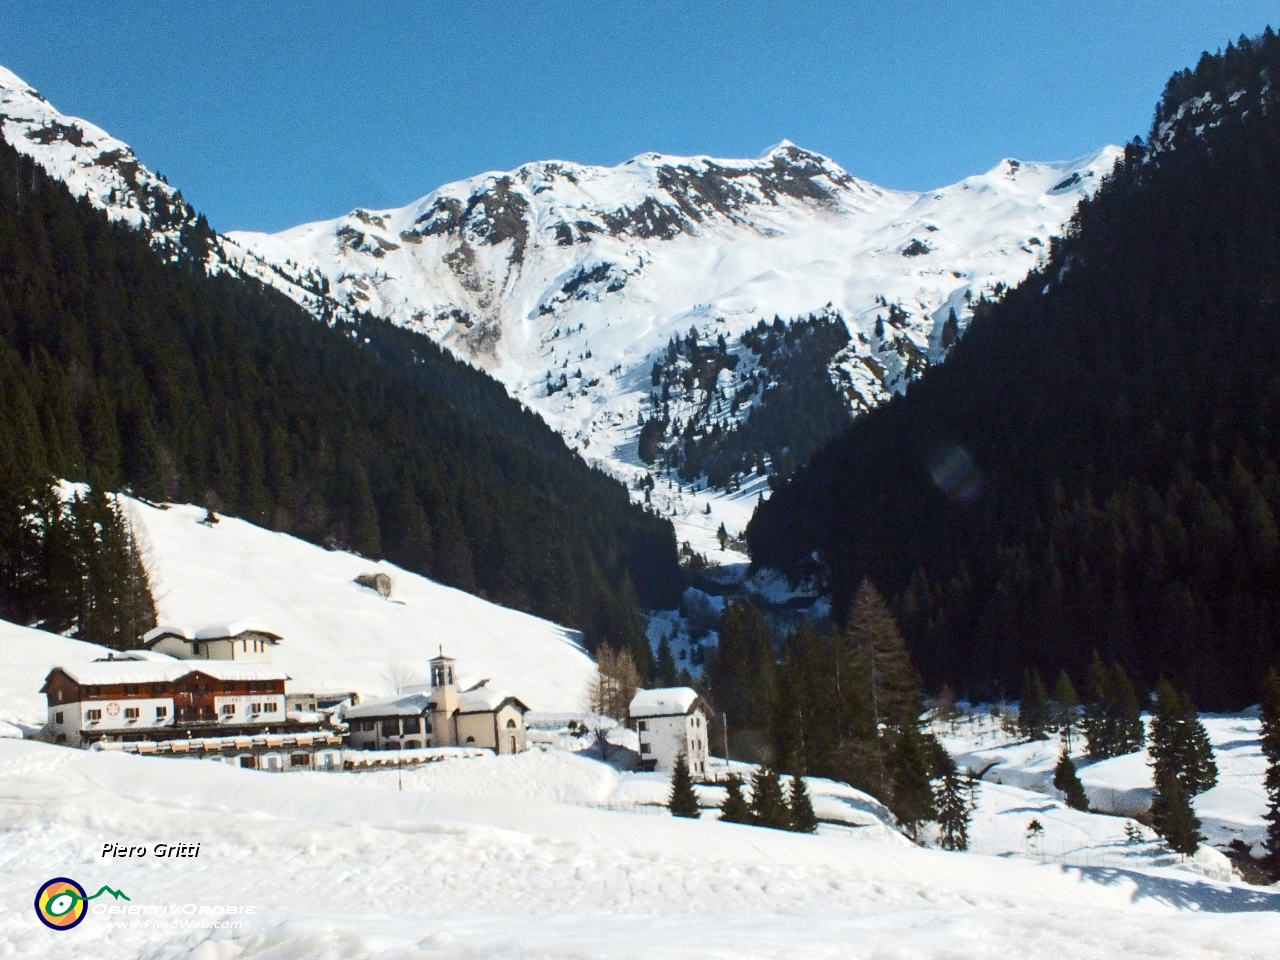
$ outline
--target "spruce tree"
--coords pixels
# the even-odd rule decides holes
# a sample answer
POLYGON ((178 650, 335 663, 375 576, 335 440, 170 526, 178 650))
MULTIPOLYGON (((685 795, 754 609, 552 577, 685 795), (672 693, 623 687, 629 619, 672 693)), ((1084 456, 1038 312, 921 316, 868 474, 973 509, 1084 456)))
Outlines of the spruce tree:
POLYGON ((1264 865, 1273 880, 1280 879, 1280 677, 1273 666, 1264 679, 1260 707, 1261 747, 1267 762, 1264 785, 1268 794, 1268 810, 1264 817, 1268 822, 1265 846, 1264 865))
POLYGON ((1111 681, 1100 657, 1095 650, 1092 658, 1086 681, 1087 700, 1084 705, 1082 723, 1083 733, 1086 739, 1089 758, 1095 761, 1106 759, 1117 754, 1115 732, 1111 712, 1108 707, 1112 700, 1111 681))
POLYGON ((700 811, 697 796, 694 790, 686 755, 681 752, 673 769, 668 807, 672 816, 686 818, 700 818, 700 811))
POLYGON ((818 821, 809 796, 804 776, 797 772, 791 778, 788 802, 790 813, 790 829, 795 832, 814 833, 818 825, 818 821))
POLYGON ((720 820, 733 823, 748 824, 752 822, 751 810, 742 793, 743 781, 737 774, 729 774, 726 783, 726 796, 720 807, 720 820))
POLYGON ((1152 718, 1150 752, 1157 784, 1165 774, 1170 774, 1178 779, 1189 799, 1212 787, 1217 781, 1217 768, 1207 734, 1190 699, 1180 694, 1168 681, 1161 677, 1158 683, 1154 714, 1152 718))
POLYGON ((933 738, 923 736, 913 722, 904 726, 895 733, 889 759, 891 790, 887 805, 909 837, 917 838, 922 824, 937 817, 933 791, 930 781, 931 761, 933 738))
POLYGON ((1075 765, 1065 747, 1060 754, 1053 778, 1053 786, 1065 795, 1065 801, 1070 808, 1087 812, 1089 808, 1087 796, 1077 774, 1075 765))
POLYGON ((940 828, 939 844, 944 850, 967 851, 969 842, 968 834, 973 810, 976 805, 976 784, 968 777, 961 778, 953 758, 943 750, 936 759, 934 772, 937 783, 934 789, 938 823, 940 828))
POLYGON ((1030 740, 1040 740, 1047 739, 1046 730, 1050 722, 1049 705, 1046 691, 1038 671, 1034 667, 1024 671, 1019 711, 1019 729, 1023 736, 1030 740))
POLYGON ((1070 753, 1074 737, 1079 724, 1078 707, 1078 696, 1070 678, 1066 672, 1062 670, 1056 682, 1053 697, 1053 721, 1066 752, 1070 753))
MULTIPOLYGON (((1170 848, 1183 855, 1191 855, 1195 853, 1203 837, 1199 834, 1200 822, 1194 812, 1189 799, 1179 779, 1169 771, 1156 780, 1155 792, 1160 804, 1159 818, 1155 826, 1170 848)), ((1153 802, 1153 819, 1156 819, 1155 803, 1153 802)))
POLYGON ((1117 756, 1140 751, 1145 744, 1145 732, 1141 718, 1141 708, 1134 688, 1122 666, 1117 662, 1113 662, 1111 681, 1112 701, 1110 705, 1115 733, 1115 747, 1117 756))
POLYGON ((785 801, 778 772, 767 766, 761 766, 753 776, 752 789, 753 794, 750 806, 752 821, 755 825, 785 830, 790 828, 790 814, 785 801))

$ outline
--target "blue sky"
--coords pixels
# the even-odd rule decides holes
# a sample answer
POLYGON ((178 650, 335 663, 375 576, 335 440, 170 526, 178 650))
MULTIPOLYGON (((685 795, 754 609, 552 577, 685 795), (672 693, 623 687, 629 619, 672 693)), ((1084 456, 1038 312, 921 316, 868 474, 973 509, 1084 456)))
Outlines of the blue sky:
POLYGON ((612 165, 644 151, 752 157, 784 137, 832 157, 856 175, 893 188, 928 189, 986 169, 1005 157, 1064 160, 1147 132, 1154 105, 1169 75, 1236 37, 1280 25, 1275 4, 1250 0, 881 2, 662 2, 655 0, 430 3, 240 2, 2 2, 0 6, 0 62, 30 82, 65 113, 85 117, 130 143, 146 165, 163 172, 220 229, 276 230, 351 210, 402 205, 451 180, 548 157, 612 165))

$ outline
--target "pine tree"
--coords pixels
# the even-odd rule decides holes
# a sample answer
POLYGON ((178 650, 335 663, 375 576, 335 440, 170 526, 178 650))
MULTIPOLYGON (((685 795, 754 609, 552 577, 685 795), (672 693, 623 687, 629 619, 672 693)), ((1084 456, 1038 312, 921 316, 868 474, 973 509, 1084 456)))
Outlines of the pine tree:
POLYGON ((1083 733, 1086 738, 1089 758, 1096 761, 1117 755, 1116 738, 1112 716, 1108 706, 1112 702, 1111 682, 1100 656, 1094 651, 1086 681, 1087 700, 1084 705, 1082 724, 1083 733))
POLYGON ((1264 780, 1269 799, 1268 808, 1265 818, 1268 822, 1265 848, 1264 865, 1273 879, 1280 879, 1280 677, 1273 666, 1268 672, 1263 682, 1262 698, 1260 705, 1261 747, 1268 764, 1264 780))
POLYGON ((791 777, 788 802, 790 813, 790 829, 795 832, 814 833, 818 825, 818 821, 809 796, 804 776, 798 772, 791 777))
MULTIPOLYGON (((1212 787, 1216 783, 1217 769, 1208 735, 1190 699, 1180 694, 1163 676, 1158 682, 1155 708, 1151 724, 1151 741, 1150 750, 1155 779, 1158 783, 1164 775, 1169 774, 1177 778, 1189 799, 1212 787)), ((1153 812, 1157 808, 1153 801, 1153 812)))
POLYGON ((1019 707, 1019 728, 1023 736, 1030 740, 1040 740, 1047 739, 1046 730, 1050 721, 1050 714, 1047 694, 1039 673, 1034 667, 1024 671, 1021 696, 1019 707))
POLYGON ((1066 752, 1070 753, 1074 736, 1079 724, 1078 707, 1078 696, 1070 678, 1066 672, 1062 670, 1056 682, 1053 697, 1053 721, 1066 752))
POLYGON ((790 812, 786 805, 778 772, 769 767, 759 767, 753 777, 752 788, 753 795, 750 806, 752 821, 755 825, 785 830, 790 828, 790 812))
POLYGON ((1088 799, 1082 784, 1077 774, 1075 765, 1065 747, 1060 754, 1053 778, 1053 786, 1065 795, 1065 801, 1070 808, 1086 812, 1089 808, 1088 799))
MULTIPOLYGON (((1155 793, 1160 805, 1159 817, 1155 825, 1157 830, 1175 852, 1185 855, 1194 855, 1203 837, 1199 834, 1200 822, 1194 812, 1189 799, 1179 779, 1171 773, 1164 773, 1155 783, 1155 793)), ((1156 805, 1153 801, 1153 819, 1156 819, 1156 805)))
POLYGON ((1117 756, 1142 750, 1145 742, 1145 732, 1141 717, 1141 711, 1137 695, 1123 667, 1117 662, 1113 662, 1111 681, 1112 701, 1110 705, 1113 717, 1113 725, 1115 732, 1115 745, 1117 756))
POLYGON ((726 782, 726 796, 720 807, 720 820, 733 823, 748 824, 752 822, 752 815, 750 807, 742 794, 743 781, 737 774, 730 774, 726 782))
POLYGON ((932 737, 923 737, 915 723, 905 725, 894 734, 889 760, 891 791, 887 804, 909 837, 917 838, 922 824, 937 817, 932 786, 930 781, 932 745, 936 743, 932 737))
POLYGON ((668 807, 673 817, 700 818, 700 810, 696 793, 693 787, 691 775, 686 756, 682 751, 678 757, 672 775, 668 807))
POLYGON ((937 783, 934 789, 937 818, 940 829, 939 845, 945 850, 964 851, 968 849, 968 832, 976 802, 976 783, 969 777, 961 777, 953 758, 942 749, 935 763, 934 775, 937 783))

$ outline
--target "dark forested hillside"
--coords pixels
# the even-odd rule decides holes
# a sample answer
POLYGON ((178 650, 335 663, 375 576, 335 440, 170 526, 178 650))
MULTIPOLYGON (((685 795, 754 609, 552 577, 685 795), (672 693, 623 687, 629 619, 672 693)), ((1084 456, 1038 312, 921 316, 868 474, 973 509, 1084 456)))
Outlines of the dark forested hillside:
POLYGON ((900 397, 858 420, 758 511, 748 531, 754 562, 826 576, 841 612, 865 575, 893 597, 919 669, 934 686, 948 679, 973 693, 1014 690, 1025 666, 1051 677, 1064 668, 1081 681, 1094 650, 1119 661, 1148 690, 1162 673, 1211 709, 1251 702, 1267 665, 1280 662, 1280 312, 1280 89, 1280 44, 1270 32, 1238 43, 1170 80, 1148 140, 1131 143, 1111 179, 1079 211, 1041 269, 996 304, 983 304, 950 358, 900 397))
MULTIPOLYGON (((414 334, 369 319, 328 328, 273 291, 231 275, 207 276, 192 262, 163 262, 142 236, 106 220, 5 144, 0 144, 0 482, 14 502, 19 488, 55 475, 160 500, 194 501, 310 540, 382 557, 485 597, 586 630, 589 639, 644 649, 636 603, 672 604, 680 592, 672 527, 631 504, 620 484, 583 464, 543 422, 507 396, 500 385, 414 334)), ((16 598, 0 597, 10 615, 25 614, 16 598)))

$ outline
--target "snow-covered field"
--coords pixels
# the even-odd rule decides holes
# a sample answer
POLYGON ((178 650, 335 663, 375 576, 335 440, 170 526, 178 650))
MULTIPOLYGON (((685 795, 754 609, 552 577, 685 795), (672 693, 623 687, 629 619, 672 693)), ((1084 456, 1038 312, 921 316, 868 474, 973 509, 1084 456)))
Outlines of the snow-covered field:
MULTIPOLYGON (((20 741, 0 741, 0 824, 4 830, 0 946, 6 955, 40 957, 222 958, 581 957, 611 958, 750 957, 1271 957, 1280 931, 1280 894, 1214 882, 1188 873, 1061 867, 1022 859, 942 853, 836 827, 812 837, 716 823, 598 810, 553 800, 612 796, 607 776, 568 778, 561 766, 592 761, 534 753, 511 760, 460 760, 404 774, 404 791, 395 790, 395 774, 266 774, 209 763, 90 753, 20 741), (54 875, 75 878, 91 892, 106 883, 131 897, 124 908, 192 904, 197 912, 177 919, 241 923, 238 928, 156 927, 165 915, 91 913, 74 931, 54 932, 40 926, 29 904, 37 886, 54 875), (201 843, 198 858, 103 858, 106 842, 152 847, 156 843, 201 843), (503 795, 504 776, 488 779, 503 761, 518 782, 543 786, 503 795), (254 913, 223 917, 197 911, 225 906, 252 907, 254 913)), ((89 907, 111 906, 105 895, 89 907)))

